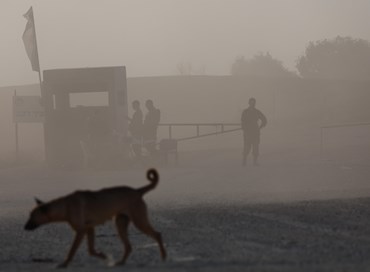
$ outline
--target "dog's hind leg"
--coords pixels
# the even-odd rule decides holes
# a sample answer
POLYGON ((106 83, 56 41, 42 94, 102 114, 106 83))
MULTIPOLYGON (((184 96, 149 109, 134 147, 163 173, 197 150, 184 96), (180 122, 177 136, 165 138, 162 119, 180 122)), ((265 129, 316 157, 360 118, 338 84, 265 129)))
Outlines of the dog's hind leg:
POLYGON ((120 214, 116 216, 115 221, 116 227, 120 238, 124 245, 125 249, 124 255, 122 259, 115 265, 121 265, 125 264, 126 261, 132 250, 132 247, 128 238, 128 228, 130 221, 129 217, 128 216, 123 214, 120 214))
POLYGON ((59 265, 58 264, 58 268, 63 268, 67 267, 69 263, 73 258, 76 252, 84 237, 86 232, 84 231, 77 231, 76 234, 74 241, 65 261, 59 265))
POLYGON ((147 209, 146 204, 143 202, 137 204, 134 210, 130 215, 133 222, 136 227, 141 231, 147 235, 151 237, 158 243, 160 250, 162 260, 165 260, 167 255, 163 243, 161 233, 156 231, 151 225, 148 218, 147 209))
POLYGON ((106 255, 104 253, 98 252, 95 249, 95 233, 94 228, 89 228, 87 231, 88 247, 88 251, 91 256, 97 257, 102 259, 106 259, 106 255))

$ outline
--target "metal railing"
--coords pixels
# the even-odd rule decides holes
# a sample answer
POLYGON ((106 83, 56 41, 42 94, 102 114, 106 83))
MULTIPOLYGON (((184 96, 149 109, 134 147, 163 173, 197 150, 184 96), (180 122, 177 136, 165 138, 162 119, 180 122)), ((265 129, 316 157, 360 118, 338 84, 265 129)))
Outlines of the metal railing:
POLYGON ((216 135, 233 132, 236 131, 241 130, 241 124, 239 123, 162 123, 158 125, 161 127, 168 127, 168 135, 169 139, 173 139, 173 128, 176 127, 194 127, 195 129, 195 136, 191 136, 179 138, 175 139, 178 141, 182 141, 194 139, 204 137, 216 135), (202 127, 215 127, 217 131, 213 132, 207 133, 202 134, 200 131, 201 126, 202 127), (238 127, 236 128, 229 128, 231 127, 238 127))
POLYGON ((370 122, 363 122, 359 123, 346 123, 340 124, 322 125, 320 128, 320 154, 321 158, 323 156, 324 142, 324 133, 325 129, 334 128, 347 127, 364 126, 370 126, 370 122))

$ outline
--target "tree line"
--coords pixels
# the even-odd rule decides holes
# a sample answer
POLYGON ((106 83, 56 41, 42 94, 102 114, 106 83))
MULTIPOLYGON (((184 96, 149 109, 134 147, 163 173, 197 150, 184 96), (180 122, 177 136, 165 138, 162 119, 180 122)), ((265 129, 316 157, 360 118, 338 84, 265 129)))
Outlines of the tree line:
POLYGON ((315 42, 310 42, 306 48, 304 54, 296 60, 296 66, 297 72, 288 70, 280 60, 274 58, 268 53, 260 53, 255 55, 251 58, 247 59, 243 56, 236 58, 231 67, 231 75, 240 76, 256 76, 267 77, 290 78, 323 79, 369 80, 370 80, 370 45, 369 41, 362 39, 356 39, 349 37, 345 37, 337 36, 335 39, 329 39, 319 40, 315 42))

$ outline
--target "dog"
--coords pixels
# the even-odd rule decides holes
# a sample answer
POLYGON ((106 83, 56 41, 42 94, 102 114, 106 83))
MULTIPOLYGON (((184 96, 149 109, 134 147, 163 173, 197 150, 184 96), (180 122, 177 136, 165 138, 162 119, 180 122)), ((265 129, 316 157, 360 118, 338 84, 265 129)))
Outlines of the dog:
POLYGON ((115 265, 124 265, 132 250, 128 235, 128 228, 130 221, 141 231, 155 240, 158 244, 162 260, 166 260, 166 251, 163 244, 161 233, 154 230, 149 221, 147 211, 147 207, 142 196, 156 187, 159 181, 159 173, 154 169, 147 170, 147 178, 151 184, 136 189, 131 187, 123 186, 102 189, 98 191, 78 191, 45 203, 36 198, 36 202, 37 206, 31 211, 30 216, 24 227, 25 230, 30 231, 48 223, 59 222, 67 222, 76 233, 73 243, 65 260, 58 267, 60 268, 67 267, 81 243, 86 234, 88 245, 88 251, 91 256, 97 257, 103 259, 107 258, 105 254, 95 250, 94 241, 95 237, 94 232, 94 227, 114 218, 115 224, 120 238, 124 246, 124 253, 122 259, 115 265))

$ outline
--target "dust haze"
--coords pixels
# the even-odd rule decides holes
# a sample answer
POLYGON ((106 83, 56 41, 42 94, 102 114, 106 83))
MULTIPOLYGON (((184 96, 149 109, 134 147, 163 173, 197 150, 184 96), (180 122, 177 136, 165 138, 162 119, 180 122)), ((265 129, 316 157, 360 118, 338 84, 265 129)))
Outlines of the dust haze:
MULTIPOLYGON (((161 229, 170 256, 169 264, 158 264, 158 251, 149 242, 135 232, 132 240, 138 243, 139 251, 128 264, 128 272, 143 267, 145 271, 163 270, 242 271, 247 267, 264 271, 269 269, 319 271, 344 269, 357 270, 370 268, 368 252, 370 239, 367 216, 369 210, 370 144, 370 45, 369 41, 370 5, 368 1, 260 1, 225 0, 183 1, 77 1, 5 1, 0 12, 0 30, 6 38, 0 53, 0 177, 0 215, 5 223, 0 228, 1 236, 26 241, 23 250, 5 239, 5 253, 0 259, 0 270, 16 271, 19 263, 22 271, 47 270, 62 259, 70 241, 67 229, 48 226, 44 232, 32 234, 32 242, 43 241, 33 249, 21 227, 26 220, 35 195, 47 201, 80 190, 96 190, 112 186, 140 187, 148 183, 144 174, 148 168, 155 167, 160 175, 159 186, 145 197, 155 226, 161 229), (14 95, 20 96, 39 96, 46 111, 46 122, 14 122, 14 95), (38 82, 38 73, 32 70, 21 38, 27 21, 22 16, 32 6, 34 11, 43 93, 38 82), (153 112, 146 106, 149 99, 160 112, 160 122, 149 132, 145 127, 153 112), (134 100, 139 102, 142 115, 138 134, 132 129, 135 115, 134 100), (59 250, 48 253, 48 228, 58 232, 52 240, 59 250), (99 115, 104 118, 92 127, 89 121, 99 115), (109 69, 124 70, 126 74, 112 73, 109 69), (59 72, 71 76, 56 79, 59 72), (80 80, 77 71, 88 75, 80 80), (326 253, 326 243, 334 245, 326 253), (260 113, 247 113, 253 107, 260 113), (190 246, 186 240, 199 240, 190 246), (89 76, 90 70, 102 70, 89 76), (149 249, 143 260, 139 256, 149 249)), ((119 254, 119 245, 110 230, 103 226, 98 232, 106 249, 115 244, 112 255, 119 254)), ((103 269, 103 263, 93 262, 83 253, 78 253, 75 266, 90 271, 95 265, 103 269)))

